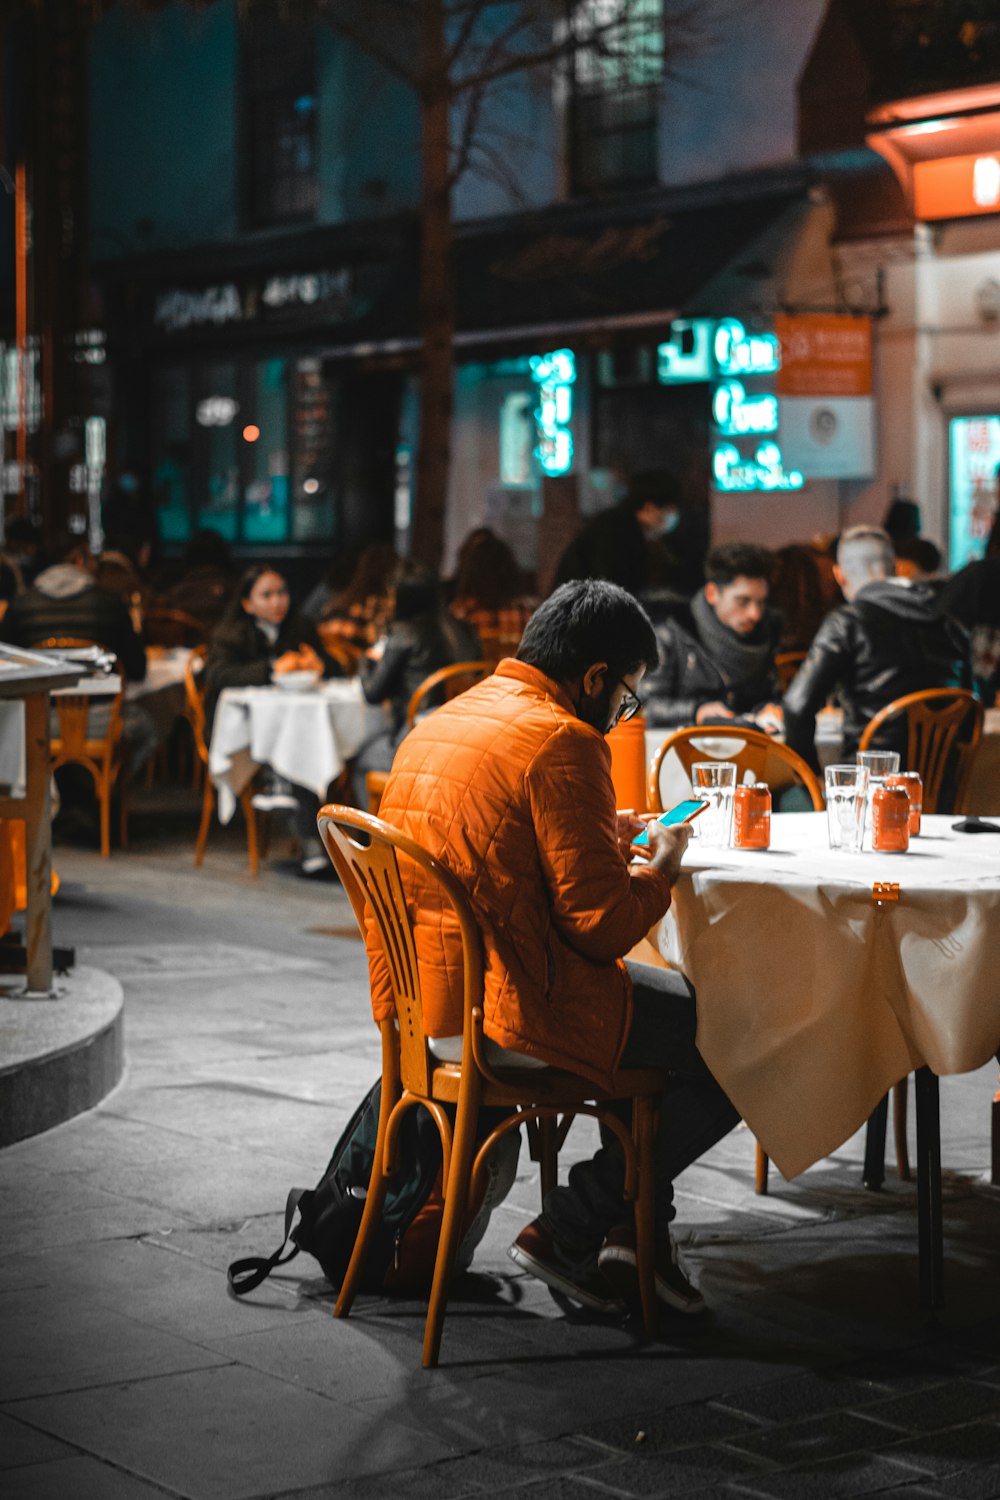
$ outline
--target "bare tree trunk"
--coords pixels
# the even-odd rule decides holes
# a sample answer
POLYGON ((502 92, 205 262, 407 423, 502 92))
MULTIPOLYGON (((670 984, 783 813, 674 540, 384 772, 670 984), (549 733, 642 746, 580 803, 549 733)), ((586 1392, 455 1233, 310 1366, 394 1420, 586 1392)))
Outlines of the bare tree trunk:
POLYGON ((412 529, 411 555, 437 570, 441 565, 450 458, 453 396, 453 341, 455 321, 452 255, 453 239, 450 169, 450 85, 445 41, 443 0, 421 0, 420 96, 422 141, 422 186, 420 285, 418 316, 422 343, 420 365, 420 430, 412 529))

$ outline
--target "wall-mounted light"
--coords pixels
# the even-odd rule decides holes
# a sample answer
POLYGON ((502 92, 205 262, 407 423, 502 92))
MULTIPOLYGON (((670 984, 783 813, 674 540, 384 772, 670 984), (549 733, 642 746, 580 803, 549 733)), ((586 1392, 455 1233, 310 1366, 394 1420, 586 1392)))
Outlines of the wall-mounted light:
POLYGON ((254 424, 248 424, 243 428, 242 435, 243 439, 249 443, 255 443, 260 437, 260 430, 258 426, 254 424))

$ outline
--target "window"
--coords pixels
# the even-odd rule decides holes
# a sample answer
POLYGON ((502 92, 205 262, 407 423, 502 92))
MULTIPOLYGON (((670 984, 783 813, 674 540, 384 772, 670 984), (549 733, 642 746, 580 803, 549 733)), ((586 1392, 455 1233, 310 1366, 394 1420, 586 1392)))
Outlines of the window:
POLYGON ((664 64, 663 0, 582 0, 573 8, 572 25, 580 44, 573 56, 569 109, 571 190, 575 193, 594 193, 611 188, 639 185, 656 180, 658 107, 664 64))
POLYGON ((254 228, 314 219, 318 203, 317 110, 314 27, 309 21, 283 18, 261 6, 250 11, 243 23, 244 204, 247 222, 254 228))

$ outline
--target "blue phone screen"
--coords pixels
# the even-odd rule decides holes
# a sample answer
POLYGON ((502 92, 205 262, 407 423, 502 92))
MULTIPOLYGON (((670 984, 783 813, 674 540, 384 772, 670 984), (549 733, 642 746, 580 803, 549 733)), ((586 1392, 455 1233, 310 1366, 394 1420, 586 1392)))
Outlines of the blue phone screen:
MULTIPOLYGON (((704 806, 702 799, 685 799, 658 817, 657 821, 665 826, 669 826, 685 822, 704 806)), ((649 842, 648 832, 644 830, 631 842, 636 846, 646 846, 649 842)))

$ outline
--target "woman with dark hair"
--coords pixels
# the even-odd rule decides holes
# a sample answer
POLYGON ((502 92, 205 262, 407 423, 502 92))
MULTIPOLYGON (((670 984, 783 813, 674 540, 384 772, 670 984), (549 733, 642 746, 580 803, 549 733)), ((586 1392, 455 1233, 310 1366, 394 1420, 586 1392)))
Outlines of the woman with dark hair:
POLYGON ((538 602, 524 596, 522 573, 509 546, 488 527, 478 527, 467 535, 460 548, 450 609, 455 616, 466 621, 476 629, 487 653, 499 658, 515 652, 526 624, 538 602))
POLYGON ((373 542, 361 551, 349 582, 343 589, 336 591, 331 576, 326 578, 308 595, 301 612, 350 646, 365 650, 373 644, 387 620, 389 592, 399 561, 392 545, 382 542, 373 542))
MULTIPOLYGON (((386 636, 361 661, 359 675, 364 696, 370 704, 386 703, 390 726, 360 748, 353 766, 353 785, 358 806, 366 806, 366 777, 369 770, 389 770, 398 744, 406 732, 405 713, 412 694, 430 673, 454 662, 481 659, 481 647, 476 631, 444 610, 436 577, 417 563, 402 564, 391 597, 391 619, 386 636)), ((427 707, 437 706, 431 698, 427 707)))
MULTIPOLYGON (((289 610, 289 592, 285 580, 270 564, 258 564, 248 568, 211 641, 206 662, 206 732, 209 736, 219 695, 226 688, 269 684, 274 676, 293 671, 314 670, 326 677, 342 675, 339 666, 326 653, 311 622, 289 610)), ((303 847, 301 870, 306 875, 325 873, 329 865, 314 823, 320 803, 314 794, 300 787, 277 783, 254 803, 268 810, 284 806, 295 812, 295 830, 303 847)))

